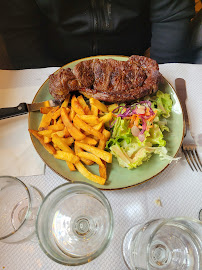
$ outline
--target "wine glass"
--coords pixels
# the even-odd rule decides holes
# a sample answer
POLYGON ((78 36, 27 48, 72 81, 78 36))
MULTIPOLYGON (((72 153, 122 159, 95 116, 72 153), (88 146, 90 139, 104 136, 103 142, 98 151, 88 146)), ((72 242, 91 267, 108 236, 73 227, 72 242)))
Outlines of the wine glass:
POLYGON ((178 218, 152 220, 145 224, 138 224, 131 228, 126 234, 123 241, 123 255, 126 265, 133 270, 156 270, 160 269, 165 270, 202 270, 202 222, 194 219, 180 217, 178 218))
POLYGON ((26 240, 34 235, 36 218, 39 207, 43 199, 43 196, 39 190, 32 186, 28 186, 16 177, 8 176, 0 176, 0 241, 8 243, 13 243, 20 242, 26 240))
POLYGON ((89 184, 78 182, 67 183, 60 186, 51 191, 45 198, 40 208, 37 219, 36 226, 36 230, 39 242, 42 249, 51 259, 61 264, 68 265, 78 265, 86 263, 94 259, 102 253, 108 245, 112 236, 113 226, 113 216, 111 207, 107 199, 101 191, 89 184))

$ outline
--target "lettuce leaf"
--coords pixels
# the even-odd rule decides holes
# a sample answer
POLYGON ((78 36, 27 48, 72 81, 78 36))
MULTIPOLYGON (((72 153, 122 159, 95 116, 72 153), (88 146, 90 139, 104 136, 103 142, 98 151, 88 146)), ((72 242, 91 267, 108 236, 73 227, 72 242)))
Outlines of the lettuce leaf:
POLYGON ((164 116, 162 117, 167 118, 171 115, 170 114, 172 107, 172 101, 170 95, 167 93, 163 93, 162 91, 158 90, 155 96, 148 99, 152 102, 152 108, 157 110, 157 116, 164 116))
POLYGON ((152 105, 151 106, 153 110, 157 110, 157 114, 154 120, 153 125, 150 129, 144 132, 145 139, 142 143, 138 137, 133 136, 129 127, 130 120, 125 119, 121 119, 121 117, 117 117, 116 121, 112 129, 112 136, 108 141, 106 145, 106 149, 110 151, 117 159, 121 167, 126 167, 129 169, 135 168, 139 166, 144 162, 149 160, 152 154, 158 154, 161 159, 166 159, 170 161, 176 160, 168 155, 167 156, 166 142, 164 138, 163 131, 170 131, 167 125, 167 121, 165 118, 169 118, 172 107, 172 101, 169 94, 157 91, 156 95, 151 97, 147 97, 147 100, 150 100, 152 105))
MULTIPOLYGON (((169 162, 172 162, 174 160, 178 160, 181 158, 174 158, 168 155, 167 154, 167 149, 164 147, 148 147, 148 146, 140 148, 137 152, 135 148, 134 150, 135 154, 131 157, 130 156, 126 149, 124 149, 121 147, 117 145, 114 145, 110 147, 111 152, 117 159, 121 167, 127 167, 128 169, 132 169, 142 165, 142 163, 149 160, 153 153, 156 154, 158 154, 162 160, 165 159, 169 160, 169 162)), ((131 145, 130 148, 130 152, 132 148, 132 146, 131 145)))
POLYGON ((157 124, 154 124, 152 128, 150 128, 149 132, 149 136, 146 137, 146 142, 150 142, 153 145, 165 146, 166 145, 166 141, 162 138, 164 137, 162 132, 160 128, 157 124))

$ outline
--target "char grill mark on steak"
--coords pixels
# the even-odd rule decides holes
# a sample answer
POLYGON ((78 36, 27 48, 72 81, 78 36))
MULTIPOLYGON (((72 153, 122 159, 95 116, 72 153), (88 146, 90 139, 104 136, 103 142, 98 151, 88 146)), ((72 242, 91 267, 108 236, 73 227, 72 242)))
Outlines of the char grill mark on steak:
POLYGON ((63 96, 70 91, 76 90, 76 88, 71 86, 70 81, 75 86, 76 84, 78 90, 89 97, 93 97, 100 100, 110 102, 124 102, 138 99, 151 94, 157 91, 160 75, 158 65, 156 61, 146 57, 133 55, 126 61, 119 61, 112 59, 94 59, 80 62, 73 68, 73 74, 70 69, 67 74, 62 71, 60 75, 51 75, 50 78, 50 92, 55 94, 54 87, 59 88, 58 85, 62 87, 59 92, 64 90, 63 96))
POLYGON ((101 91, 108 92, 110 89, 110 77, 113 70, 112 61, 109 61, 113 59, 104 59, 103 61, 99 60, 95 61, 94 66, 94 80, 93 89, 97 91, 101 91))
POLYGON ((82 87, 91 88, 94 82, 94 64, 95 60, 87 60, 79 63, 75 66, 77 68, 74 68, 73 73, 78 80, 79 80, 80 84, 82 87))

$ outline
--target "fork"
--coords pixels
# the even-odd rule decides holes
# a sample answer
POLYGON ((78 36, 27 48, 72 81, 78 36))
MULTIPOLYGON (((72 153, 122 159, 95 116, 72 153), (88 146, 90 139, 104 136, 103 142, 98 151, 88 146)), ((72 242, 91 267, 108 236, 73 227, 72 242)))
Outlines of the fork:
POLYGON ((186 89, 186 85, 185 80, 181 78, 177 78, 175 81, 176 91, 180 101, 182 107, 185 123, 185 134, 182 145, 182 150, 187 161, 192 171, 196 170, 198 173, 198 168, 201 172, 202 170, 202 166, 197 150, 197 146, 191 133, 190 128, 190 124, 187 111, 186 104, 187 94, 186 89))

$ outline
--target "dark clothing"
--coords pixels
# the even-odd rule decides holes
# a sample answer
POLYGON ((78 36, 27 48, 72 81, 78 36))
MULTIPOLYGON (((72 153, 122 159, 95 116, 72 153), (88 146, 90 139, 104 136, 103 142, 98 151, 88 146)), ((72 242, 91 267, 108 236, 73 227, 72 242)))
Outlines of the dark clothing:
POLYGON ((1 1, 0 8, 0 33, 3 37, 12 66, 16 69, 41 67, 50 66, 61 66, 68 62, 84 57, 96 55, 125 55, 129 56, 133 54, 143 55, 146 49, 151 48, 151 58, 155 59, 158 63, 173 62, 190 62, 189 56, 190 26, 190 20, 194 15, 194 0, 81 0, 11 0, 7 1, 1 1))
POLYGON ((191 43, 192 53, 191 57, 192 59, 192 63, 198 64, 202 64, 202 8, 197 14, 196 16, 192 22, 192 36, 191 43))

